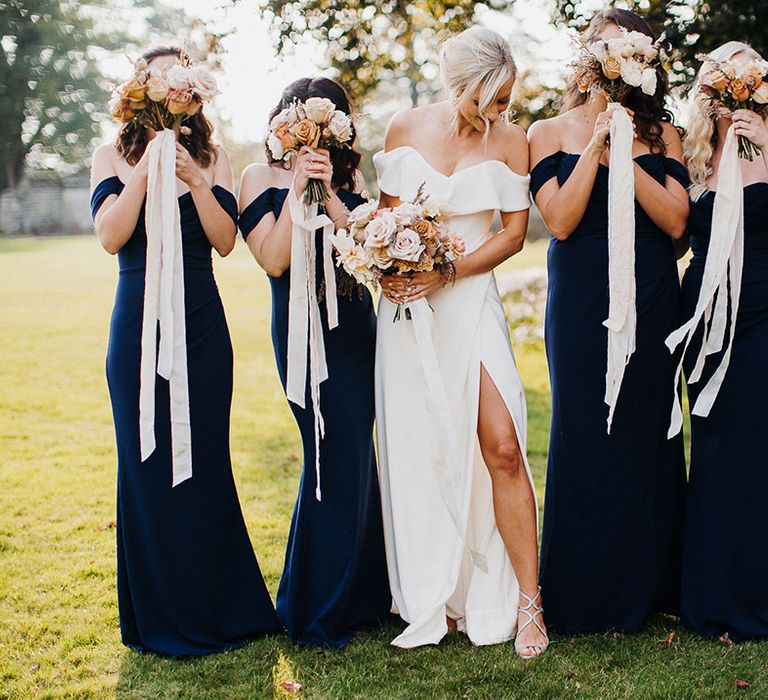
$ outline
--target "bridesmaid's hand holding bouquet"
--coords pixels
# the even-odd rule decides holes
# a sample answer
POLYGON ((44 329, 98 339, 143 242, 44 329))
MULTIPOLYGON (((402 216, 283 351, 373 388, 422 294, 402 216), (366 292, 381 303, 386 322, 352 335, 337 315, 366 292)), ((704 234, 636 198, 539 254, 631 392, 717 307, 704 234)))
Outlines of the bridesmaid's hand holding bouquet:
POLYGON ((733 113, 733 120, 738 130, 739 156, 752 161, 756 155, 760 155, 766 144, 764 139, 758 144, 755 139, 759 138, 765 130, 765 125, 756 122, 763 122, 768 104, 768 62, 757 58, 744 65, 731 61, 714 61, 706 56, 702 56, 705 67, 700 74, 698 86, 701 92, 709 98, 713 111, 722 110, 733 113))
MULTIPOLYGON (((312 97, 303 102, 296 100, 293 104, 276 115, 271 121, 267 144, 272 156, 277 160, 288 161, 291 157, 299 155, 305 147, 326 151, 331 148, 350 148, 353 134, 352 121, 349 115, 337 109, 332 101, 326 98, 312 97)), ((328 186, 319 178, 309 178, 304 194, 306 204, 323 203, 329 199, 328 186)))

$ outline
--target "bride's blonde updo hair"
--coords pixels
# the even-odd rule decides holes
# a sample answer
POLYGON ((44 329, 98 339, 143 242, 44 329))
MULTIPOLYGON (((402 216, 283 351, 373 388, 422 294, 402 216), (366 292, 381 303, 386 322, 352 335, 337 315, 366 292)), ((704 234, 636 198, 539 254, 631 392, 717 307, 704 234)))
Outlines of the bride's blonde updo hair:
POLYGON ((466 30, 450 38, 443 44, 440 54, 440 69, 443 83, 448 93, 452 109, 452 122, 454 129, 458 128, 460 105, 467 97, 473 95, 479 88, 478 109, 479 116, 485 123, 487 136, 491 123, 484 114, 495 100, 497 93, 506 81, 515 79, 517 70, 508 41, 495 31, 484 27, 477 26, 466 30))
MULTIPOLYGON (((683 156, 691 179, 690 196, 693 201, 697 201, 707 190, 707 182, 712 173, 712 157, 717 144, 718 136, 715 126, 717 115, 713 114, 709 98, 699 87, 699 78, 702 72, 711 69, 711 64, 705 60, 698 73, 696 82, 689 94, 689 120, 687 132, 683 140, 683 156)), ((736 41, 729 41, 706 55, 713 62, 727 61, 740 53, 745 53, 754 58, 761 58, 759 54, 747 44, 736 41)))

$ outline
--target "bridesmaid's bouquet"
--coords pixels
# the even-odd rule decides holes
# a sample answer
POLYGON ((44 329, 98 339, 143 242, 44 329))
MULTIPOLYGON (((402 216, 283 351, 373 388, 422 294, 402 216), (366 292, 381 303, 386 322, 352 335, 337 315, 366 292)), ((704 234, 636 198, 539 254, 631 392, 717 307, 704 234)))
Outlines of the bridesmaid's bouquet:
MULTIPOLYGON (((705 69, 700 74, 698 86, 701 92, 709 98, 713 111, 719 107, 728 110, 747 109, 763 115, 768 108, 768 62, 761 59, 754 59, 744 66, 732 61, 714 61, 706 56, 699 56, 705 62, 705 69)), ((738 136, 739 156, 751 161, 761 154, 761 150, 744 136, 738 136)))
POLYGON ((438 266, 455 261, 464 255, 465 245, 461 237, 448 235, 441 222, 440 212, 429 205, 422 185, 413 201, 404 202, 395 207, 378 208, 378 202, 371 200, 358 206, 348 215, 348 229, 341 229, 330 238, 338 254, 337 265, 341 267, 359 283, 377 285, 380 278, 386 274, 401 274, 433 270, 438 266))
POLYGON ((609 102, 621 103, 631 89, 639 87, 645 95, 654 96, 657 86, 656 68, 659 60, 661 39, 654 42, 652 38, 640 32, 626 30, 622 28, 622 35, 613 39, 599 40, 581 45, 579 52, 571 65, 574 70, 576 82, 580 92, 593 94, 599 91, 604 92, 609 102))
MULTIPOLYGON (((134 65, 134 75, 114 90, 109 105, 110 113, 120 123, 135 122, 151 128, 158 132, 180 126, 188 118, 196 114, 204 103, 220 93, 215 78, 208 70, 200 66, 193 66, 188 54, 182 50, 179 62, 167 69, 161 70, 149 67, 146 60, 140 58, 134 65)), ((182 133, 189 133, 188 127, 181 126, 182 133)))
MULTIPOLYGON (((337 109, 332 101, 326 98, 312 97, 303 102, 296 100, 272 119, 267 144, 272 155, 277 160, 286 161, 297 154, 303 145, 312 148, 351 148, 352 130, 352 121, 349 115, 337 109)), ((320 180, 310 179, 303 198, 307 204, 324 203, 328 198, 327 190, 320 180)))

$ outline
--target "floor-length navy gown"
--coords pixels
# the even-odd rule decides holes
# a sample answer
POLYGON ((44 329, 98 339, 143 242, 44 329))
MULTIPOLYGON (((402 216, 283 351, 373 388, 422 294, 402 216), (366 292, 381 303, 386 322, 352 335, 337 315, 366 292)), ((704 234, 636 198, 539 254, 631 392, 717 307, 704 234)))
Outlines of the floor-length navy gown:
MULTIPOLYGON (((135 231, 118 253, 119 279, 111 324, 107 363, 107 374, 116 430, 118 460, 116 533, 117 537, 117 579, 119 614, 123 644, 141 651, 150 651, 174 657, 212 653, 232 648, 279 626, 246 530, 232 474, 229 446, 233 356, 228 328, 212 269, 211 248, 201 224, 190 192, 179 198, 182 234, 193 477, 172 488, 169 393, 168 381, 156 377, 155 420, 156 449, 145 462, 141 462, 139 442, 140 349, 145 280, 146 238, 143 207, 135 231)), ((91 204, 94 216, 108 195, 121 193, 124 184, 115 176, 101 181, 92 193, 91 204)), ((212 194, 234 220, 238 209, 233 194, 216 185, 212 194)))
MULTIPOLYGON (((552 395, 552 412, 543 527, 540 578, 548 627, 562 633, 586 633, 612 629, 629 632, 639 630, 652 612, 678 610, 685 468, 682 436, 667 440, 675 366, 663 341, 677 324, 680 290, 673 243, 636 203, 636 246, 637 313, 636 350, 626 370, 610 436, 606 432, 607 406, 604 401, 607 354, 608 277, 607 211, 608 167, 600 165, 583 219, 567 240, 552 239, 548 254, 548 286, 545 339, 552 395)), ((562 186, 575 167, 580 156, 560 151, 545 158, 530 172, 533 195, 554 176, 562 186)), ((676 161, 654 154, 637 157, 636 162, 662 184, 667 174, 687 184, 684 168, 676 161)))
MULTIPOLYGON (((728 633, 734 641, 768 636, 768 529, 765 503, 768 496, 768 373, 765 366, 768 359, 768 183, 755 183, 744 188, 744 227, 745 243, 743 277, 731 358, 724 380, 708 418, 692 416, 691 458, 684 537, 681 615, 685 622, 698 632, 709 637, 728 633)), ((689 320, 696 305, 709 243, 715 192, 709 192, 692 204, 689 226, 693 256, 683 280, 683 320, 689 320)), ((708 356, 701 379, 687 388, 692 405, 720 363, 722 352, 708 356)), ((699 328, 683 363, 687 373, 692 371, 700 346, 703 329, 699 328)))
MULTIPOLYGON (((329 331, 324 300, 320 302, 329 378, 320 385, 320 407, 325 425, 325 436, 320 445, 322 501, 316 501, 314 416, 308 382, 305 409, 289 401, 302 437, 304 463, 276 604, 278 616, 292 640, 307 646, 345 647, 357 629, 387 618, 391 605, 384 546, 380 496, 373 441, 374 399, 375 319, 370 292, 355 285, 348 294, 338 294, 338 327, 329 331)), ((279 376, 285 388, 287 369, 288 313, 290 270, 278 277, 269 276, 272 292, 272 337, 279 376)), ((239 225, 245 238, 268 212, 279 218, 288 190, 269 187, 242 211, 239 225)), ((340 189, 338 195, 350 210, 364 201, 360 196, 340 189)), ((322 255, 317 256, 316 278, 319 290, 322 277, 322 255)), ((319 230, 316 241, 319 251, 323 242, 319 230)))

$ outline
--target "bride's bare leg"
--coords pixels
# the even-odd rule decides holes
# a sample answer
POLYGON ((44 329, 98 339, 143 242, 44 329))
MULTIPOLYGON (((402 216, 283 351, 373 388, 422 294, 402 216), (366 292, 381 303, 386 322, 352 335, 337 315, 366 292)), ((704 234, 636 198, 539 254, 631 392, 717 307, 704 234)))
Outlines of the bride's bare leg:
MULTIPOLYGON (((481 365, 481 375, 478 426, 478 435, 482 455, 491 475, 494 508, 496 523, 522 591, 531 597, 535 597, 537 592, 538 546, 537 542, 535 502, 512 419, 502 397, 485 367, 481 365)), ((522 644, 537 645, 546 643, 546 637, 533 625, 529 625, 517 641, 522 644)), ((522 625, 529 617, 521 613, 518 624, 522 625)), ((529 655, 537 655, 538 651, 533 647, 529 655)), ((543 619, 539 615, 538 622, 544 628, 543 619)))

